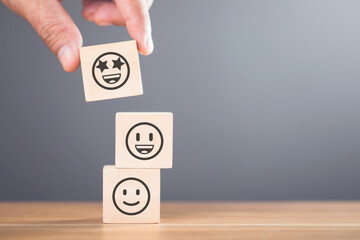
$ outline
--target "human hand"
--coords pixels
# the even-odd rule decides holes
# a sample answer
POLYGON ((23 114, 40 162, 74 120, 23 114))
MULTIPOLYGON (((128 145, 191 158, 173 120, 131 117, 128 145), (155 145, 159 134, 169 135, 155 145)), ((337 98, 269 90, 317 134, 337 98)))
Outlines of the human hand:
MULTIPOLYGON (((45 43, 58 58, 66 72, 72 72, 76 70, 80 63, 79 49, 82 45, 82 36, 76 25, 61 4, 62 0, 1 0, 7 7, 28 21, 39 35, 45 43)), ((148 10, 151 6, 153 0, 116 0, 112 1, 100 0, 83 0, 83 16, 86 20, 94 22, 98 25, 113 25, 126 26, 129 33, 132 38, 137 41, 137 45, 139 52, 145 55, 151 54, 153 50, 153 42, 151 32, 151 24, 148 10)))

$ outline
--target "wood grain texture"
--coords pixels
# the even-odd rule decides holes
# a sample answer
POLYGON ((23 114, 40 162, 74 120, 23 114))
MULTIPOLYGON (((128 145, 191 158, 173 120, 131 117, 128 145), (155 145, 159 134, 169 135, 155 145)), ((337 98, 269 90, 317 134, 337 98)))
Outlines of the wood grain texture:
POLYGON ((130 239, 256 239, 360 239, 360 202, 274 202, 270 203, 262 202, 257 203, 203 202, 188 203, 174 202, 161 204, 161 224, 102 224, 102 210, 101 203, 79 202, 71 202, 51 203, 47 202, 13 203, 2 202, 0 206, 0 239, 130 239))

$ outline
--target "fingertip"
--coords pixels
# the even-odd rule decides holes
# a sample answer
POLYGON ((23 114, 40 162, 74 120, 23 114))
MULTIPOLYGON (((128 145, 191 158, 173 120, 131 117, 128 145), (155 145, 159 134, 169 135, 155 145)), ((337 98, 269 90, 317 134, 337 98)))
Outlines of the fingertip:
POLYGON ((147 54, 148 52, 147 56, 148 55, 152 53, 154 49, 154 45, 153 40, 151 33, 149 33, 146 39, 146 45, 145 45, 148 51, 147 54))
POLYGON ((74 58, 76 57, 72 58, 65 66, 63 66, 64 71, 70 73, 76 71, 80 64, 80 62, 79 58, 74 58))
POLYGON ((67 45, 65 45, 59 50, 58 54, 58 58, 63 67, 64 71, 69 72, 73 72, 77 69, 80 64, 80 57, 78 48, 76 49, 73 48, 67 45))
POLYGON ((153 52, 154 48, 154 45, 151 33, 147 33, 144 40, 144 43, 140 45, 139 43, 138 48, 138 49, 141 54, 144 55, 149 55, 153 52))
POLYGON ((69 64, 69 67, 65 68, 63 68, 65 72, 70 73, 76 71, 79 65, 80 64, 75 65, 75 64, 71 66, 69 64))
POLYGON ((105 2, 101 1, 94 1, 96 2, 91 2, 84 5, 83 8, 82 12, 83 18, 87 20, 88 21, 94 21, 94 18, 95 14, 97 11, 105 2))
POLYGON ((93 20, 96 24, 101 26, 112 25, 125 25, 125 23, 116 6, 114 3, 105 3, 99 7, 95 13, 94 12, 93 20))
POLYGON ((82 15, 85 20, 90 21, 94 21, 94 12, 88 11, 84 9, 82 12, 82 15))
POLYGON ((153 52, 153 49, 143 48, 142 48, 138 49, 138 50, 141 55, 146 55, 144 56, 149 55, 153 52))

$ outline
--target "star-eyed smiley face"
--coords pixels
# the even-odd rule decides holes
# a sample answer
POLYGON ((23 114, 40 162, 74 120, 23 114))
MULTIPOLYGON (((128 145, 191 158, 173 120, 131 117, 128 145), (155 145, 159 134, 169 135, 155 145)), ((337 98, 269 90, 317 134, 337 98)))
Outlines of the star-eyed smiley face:
POLYGON ((127 81, 129 77, 130 73, 130 68, 128 63, 126 59, 121 55, 115 52, 106 52, 108 53, 101 54, 95 61, 92 68, 92 74, 95 81, 102 88, 110 90, 117 89, 123 86, 127 81))
POLYGON ((126 145, 127 149, 132 156, 140 160, 147 160, 151 159, 155 157, 159 154, 162 149, 163 145, 163 137, 161 132, 159 128, 153 124, 147 122, 143 122, 136 124, 132 127, 131 127, 126 136, 126 145))
POLYGON ((112 198, 113 198, 113 202, 116 208, 122 213, 128 215, 136 215, 144 211, 148 206, 150 202, 150 191, 147 185, 142 180, 133 177, 129 177, 122 180, 114 187, 112 198))

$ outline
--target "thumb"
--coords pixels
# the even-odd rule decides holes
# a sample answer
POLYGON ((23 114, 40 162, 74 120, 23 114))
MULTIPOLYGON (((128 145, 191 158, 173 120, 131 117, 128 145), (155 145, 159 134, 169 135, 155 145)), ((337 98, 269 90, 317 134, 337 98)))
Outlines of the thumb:
POLYGON ((82 37, 77 27, 72 20, 59 1, 55 0, 20 0, 17 5, 18 11, 14 10, 16 12, 21 15, 30 23, 41 38, 50 49, 58 58, 66 72, 72 72, 76 70, 80 63, 79 48, 82 44, 82 37))

